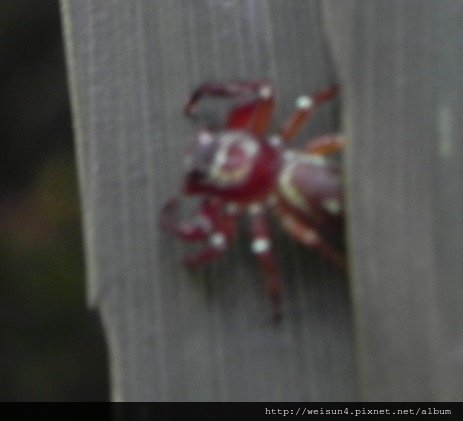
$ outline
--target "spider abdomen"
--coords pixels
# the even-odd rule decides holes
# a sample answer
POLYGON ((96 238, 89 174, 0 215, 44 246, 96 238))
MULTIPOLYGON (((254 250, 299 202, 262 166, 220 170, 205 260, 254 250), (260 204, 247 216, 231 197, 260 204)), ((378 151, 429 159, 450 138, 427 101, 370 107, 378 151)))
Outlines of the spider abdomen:
POLYGON ((339 166, 322 156, 300 152, 289 151, 285 155, 279 175, 277 189, 281 204, 295 213, 301 218, 305 219, 315 226, 330 230, 337 230, 342 225, 343 215, 343 191, 342 180, 339 166))

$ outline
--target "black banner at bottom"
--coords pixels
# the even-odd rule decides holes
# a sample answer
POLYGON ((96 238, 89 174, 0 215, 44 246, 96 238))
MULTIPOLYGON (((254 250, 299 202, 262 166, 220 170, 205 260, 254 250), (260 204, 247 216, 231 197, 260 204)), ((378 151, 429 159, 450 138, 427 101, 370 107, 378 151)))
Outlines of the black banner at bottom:
POLYGON ((19 418, 31 420, 40 419, 58 419, 63 420, 70 417, 74 419, 97 419, 101 421, 144 421, 185 420, 189 421, 200 420, 236 420, 245 419, 270 421, 277 419, 294 420, 301 419, 326 419, 334 417, 338 419, 360 419, 367 417, 425 416, 429 418, 438 417, 463 419, 463 402, 444 403, 414 402, 364 403, 360 402, 352 403, 277 403, 273 402, 253 403, 205 403, 22 403, 3 403, 4 419, 14 419, 19 418))

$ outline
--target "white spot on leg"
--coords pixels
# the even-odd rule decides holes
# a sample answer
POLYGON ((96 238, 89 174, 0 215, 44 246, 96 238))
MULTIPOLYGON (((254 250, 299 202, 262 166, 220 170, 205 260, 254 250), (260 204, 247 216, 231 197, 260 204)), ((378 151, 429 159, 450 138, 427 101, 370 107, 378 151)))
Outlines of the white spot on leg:
POLYGON ((263 211, 263 206, 257 203, 253 203, 255 204, 251 204, 248 208, 248 211, 250 215, 254 215, 259 213, 263 211))
POLYGON ((311 108, 313 105, 313 101, 311 97, 307 96, 301 96, 297 98, 296 102, 296 106, 298 109, 302 109, 306 110, 311 108))
POLYGON ((272 135, 268 140, 268 142, 272 147, 277 148, 281 146, 282 144, 282 140, 280 136, 276 135, 272 135))
POLYGON ((256 238, 251 244, 251 249, 253 253, 257 254, 261 254, 266 252, 270 250, 271 246, 271 242, 268 239, 264 238, 256 238))
POLYGON ((227 214, 232 215, 238 214, 240 210, 240 208, 238 204, 234 202, 231 202, 226 205, 226 210, 227 214))
POLYGON ((335 199, 328 199, 324 201, 323 202, 323 207, 330 213, 336 215, 340 213, 341 211, 341 204, 339 200, 335 199))
POLYGON ((265 85, 260 88, 259 94, 261 97, 262 98, 266 99, 270 97, 272 94, 272 89, 270 85, 265 85))
POLYGON ((214 139, 213 135, 210 132, 206 131, 201 131, 198 138, 200 144, 205 145, 212 143, 212 142, 214 139))
POLYGON ((227 241, 227 240, 224 234, 219 232, 216 232, 210 236, 209 241, 210 245, 215 248, 221 250, 225 248, 227 241))

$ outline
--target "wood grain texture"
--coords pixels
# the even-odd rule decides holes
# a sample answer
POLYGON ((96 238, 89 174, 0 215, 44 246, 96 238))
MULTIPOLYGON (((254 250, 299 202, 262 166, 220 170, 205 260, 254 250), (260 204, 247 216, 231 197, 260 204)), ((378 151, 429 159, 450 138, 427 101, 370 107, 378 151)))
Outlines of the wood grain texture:
POLYGON ((324 13, 335 58, 345 90, 344 107, 344 126, 350 142, 346 163, 348 175, 350 238, 353 298, 360 376, 361 399, 370 400, 400 400, 409 401, 460 400, 463 393, 463 258, 463 121, 463 51, 461 47, 463 36, 463 1, 401 1, 380 0, 376 1, 324 1, 324 13))
MULTIPOLYGON (((319 1, 205 0, 126 1, 122 0, 62 0, 62 6, 81 184, 90 302, 99 307, 107 336, 111 364, 113 400, 131 401, 263 401, 316 401, 357 399, 348 283, 313 253, 286 240, 275 225, 279 254, 285 273, 284 319, 278 327, 270 324, 270 311, 259 270, 249 255, 245 231, 229 255, 219 263, 194 275, 187 272, 177 263, 187 248, 158 229, 158 212, 164 200, 177 191, 181 175, 182 151, 196 128, 181 115, 181 106, 192 88, 207 80, 271 78, 278 92, 278 121, 291 112, 296 96, 329 85, 335 78, 321 25, 319 1)), ((335 108, 325 107, 305 133, 305 137, 338 129, 335 108)))

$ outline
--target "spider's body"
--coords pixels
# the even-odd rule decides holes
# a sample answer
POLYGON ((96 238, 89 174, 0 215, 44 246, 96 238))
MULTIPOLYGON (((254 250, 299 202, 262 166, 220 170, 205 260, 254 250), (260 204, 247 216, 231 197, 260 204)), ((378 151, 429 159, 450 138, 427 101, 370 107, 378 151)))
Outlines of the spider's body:
POLYGON ((187 171, 185 187, 186 193, 195 194, 210 194, 221 198, 226 201, 233 201, 242 205, 260 200, 268 196, 273 189, 280 165, 281 151, 273 147, 263 138, 259 139, 246 131, 234 130, 227 130, 218 132, 201 131, 195 142, 194 148, 187 157, 187 171))
POLYGON ((163 207, 162 226, 186 241, 207 241, 208 245, 201 252, 185 259, 186 266, 197 267, 222 255, 235 234, 237 219, 246 212, 251 220, 252 238, 251 249, 258 257, 267 278, 267 291, 273 302, 276 315, 278 313, 281 290, 281 275, 272 251, 272 244, 266 220, 266 209, 272 207, 280 218, 284 229, 299 241, 317 250, 340 268, 344 268, 345 264, 343 256, 325 240, 325 235, 341 235, 343 226, 343 196, 340 166, 326 156, 343 149, 343 137, 336 135, 325 136, 311 140, 303 151, 287 150, 284 145, 292 139, 317 106, 333 98, 337 93, 338 87, 334 86, 310 96, 300 97, 297 102, 298 110, 277 135, 266 136, 274 104, 271 86, 265 82, 231 82, 223 84, 205 84, 194 92, 185 108, 185 113, 190 116, 197 101, 204 96, 252 97, 233 108, 222 131, 201 130, 195 139, 186 157, 185 193, 203 197, 202 205, 195 218, 188 222, 178 221, 174 216, 177 200, 171 200, 163 207))
POLYGON ((290 151, 287 155, 278 177, 278 192, 281 206, 321 232, 330 233, 341 233, 343 226, 343 193, 340 166, 322 156, 290 151))

